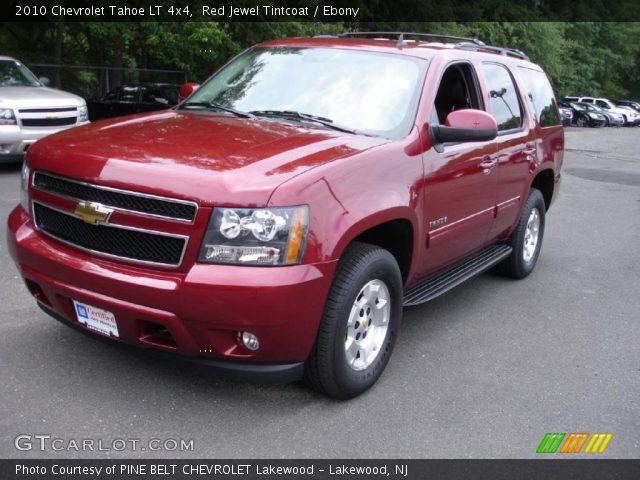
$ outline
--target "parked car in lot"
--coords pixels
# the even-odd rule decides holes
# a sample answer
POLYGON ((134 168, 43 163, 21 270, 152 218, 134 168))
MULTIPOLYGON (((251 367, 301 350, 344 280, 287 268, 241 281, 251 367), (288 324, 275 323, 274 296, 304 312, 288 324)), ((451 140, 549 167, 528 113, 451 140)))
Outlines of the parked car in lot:
POLYGON ((531 274, 540 255, 547 213, 559 191, 565 139, 553 91, 543 70, 518 50, 489 46, 475 40, 424 34, 349 33, 339 37, 278 40, 253 46, 223 67, 176 108, 99 122, 41 140, 30 149, 23 169, 22 199, 8 219, 9 250, 31 294, 45 312, 77 329, 128 344, 185 356, 242 378, 281 382, 303 379, 316 390, 341 399, 357 396, 375 383, 389 361, 400 330, 403 307, 427 302, 495 265, 506 275, 519 280, 531 274))
POLYGON ((89 116, 91 121, 138 113, 167 109, 177 104, 180 85, 164 83, 142 83, 130 85, 123 85, 113 89, 103 97, 88 100, 89 116))
POLYGON ((616 106, 621 107, 629 107, 633 109, 637 112, 640 113, 640 102, 627 100, 615 100, 614 102, 616 106))
POLYGON ((560 104, 559 109, 559 111, 562 123, 565 126, 571 125, 573 122, 573 111, 571 108, 562 106, 560 104))
POLYGON ((559 102, 559 107, 566 108, 573 110, 573 125, 580 127, 601 127, 606 125, 607 119, 604 114, 600 113, 594 106, 578 102, 559 102))
POLYGON ((577 102, 590 104, 600 108, 620 115, 623 117, 625 126, 634 126, 640 124, 640 114, 632 110, 622 107, 617 106, 612 102, 606 98, 590 97, 582 97, 568 96, 563 100, 573 102, 577 102))
POLYGON ((633 107, 623 105, 616 108, 627 110, 628 113, 622 115, 627 117, 626 126, 635 126, 640 125, 640 116, 637 112, 633 107))
POLYGON ((60 90, 46 87, 24 64, 13 58, 0 55, 0 163, 11 162, 21 162, 27 149, 37 140, 43 137, 77 125, 88 123, 86 102, 80 97, 60 90))
POLYGON ((600 114, 604 116, 605 120, 605 126, 620 127, 625 125, 625 119, 622 115, 611 110, 603 109, 591 104, 583 103, 581 105, 585 107, 589 107, 586 109, 591 112, 595 112, 600 114))

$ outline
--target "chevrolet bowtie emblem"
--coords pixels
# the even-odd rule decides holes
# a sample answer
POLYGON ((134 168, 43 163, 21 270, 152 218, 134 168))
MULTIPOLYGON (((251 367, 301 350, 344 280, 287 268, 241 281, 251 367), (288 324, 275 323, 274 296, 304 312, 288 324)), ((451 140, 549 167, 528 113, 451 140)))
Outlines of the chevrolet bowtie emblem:
POLYGON ((81 218, 85 222, 91 224, 107 223, 114 210, 106 207, 98 203, 88 202, 79 202, 75 209, 74 213, 81 218))

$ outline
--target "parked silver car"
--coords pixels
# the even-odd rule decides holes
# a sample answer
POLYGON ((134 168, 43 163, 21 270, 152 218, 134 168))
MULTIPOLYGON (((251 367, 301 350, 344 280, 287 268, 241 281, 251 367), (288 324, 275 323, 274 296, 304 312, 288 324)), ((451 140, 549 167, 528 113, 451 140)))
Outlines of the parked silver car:
POLYGON ((77 125, 88 123, 88 115, 85 100, 80 97, 67 92, 46 87, 25 65, 10 57, 0 56, 0 163, 22 161, 24 154, 30 145, 40 138, 77 125))

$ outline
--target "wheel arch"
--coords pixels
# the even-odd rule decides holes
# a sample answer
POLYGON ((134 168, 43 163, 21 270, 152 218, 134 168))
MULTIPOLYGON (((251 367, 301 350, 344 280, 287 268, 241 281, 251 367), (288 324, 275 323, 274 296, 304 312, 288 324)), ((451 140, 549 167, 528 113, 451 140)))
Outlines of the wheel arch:
POLYGON ((538 190, 542 193, 544 199, 546 210, 548 211, 552 202, 555 185, 555 176, 553 168, 547 168, 538 172, 534 177, 531 183, 530 189, 534 188, 538 190))
POLYGON ((416 249, 419 243, 417 239, 418 233, 416 226, 415 213, 402 208, 395 208, 382 212, 378 212, 374 215, 363 219, 351 226, 334 248, 333 258, 340 258, 348 246, 354 241, 372 244, 388 250, 394 257, 399 264, 404 284, 410 276, 413 260, 417 255, 416 249))

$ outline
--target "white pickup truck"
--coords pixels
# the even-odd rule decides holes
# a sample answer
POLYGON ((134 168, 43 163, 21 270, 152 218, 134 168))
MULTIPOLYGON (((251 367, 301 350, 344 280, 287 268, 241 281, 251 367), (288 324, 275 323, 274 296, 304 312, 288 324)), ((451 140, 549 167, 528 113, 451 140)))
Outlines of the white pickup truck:
POLYGON ((46 79, 39 79, 25 66, 14 58, 4 56, 0 56, 0 163, 15 162, 22 161, 25 153, 31 144, 43 137, 74 126, 88 123, 88 115, 85 99, 67 92, 46 87, 46 79))

